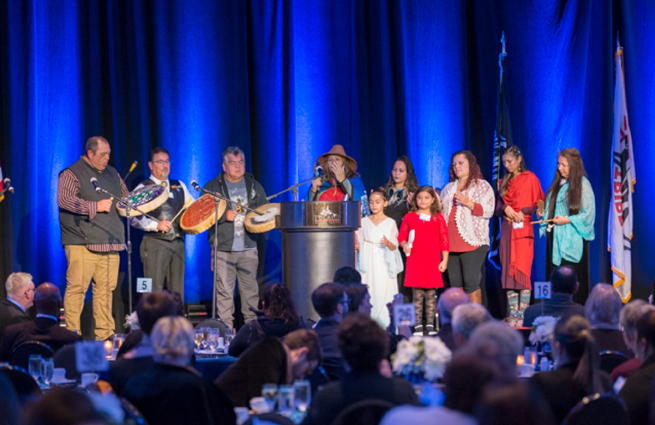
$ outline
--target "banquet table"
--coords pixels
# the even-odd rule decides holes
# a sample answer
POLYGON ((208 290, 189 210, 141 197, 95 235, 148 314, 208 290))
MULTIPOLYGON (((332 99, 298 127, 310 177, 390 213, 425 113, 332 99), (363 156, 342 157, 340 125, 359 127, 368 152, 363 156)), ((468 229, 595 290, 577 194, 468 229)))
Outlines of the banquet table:
POLYGON ((213 381, 217 378, 232 364, 238 359, 229 355, 207 356, 200 356, 196 355, 193 366, 202 374, 204 378, 213 381))

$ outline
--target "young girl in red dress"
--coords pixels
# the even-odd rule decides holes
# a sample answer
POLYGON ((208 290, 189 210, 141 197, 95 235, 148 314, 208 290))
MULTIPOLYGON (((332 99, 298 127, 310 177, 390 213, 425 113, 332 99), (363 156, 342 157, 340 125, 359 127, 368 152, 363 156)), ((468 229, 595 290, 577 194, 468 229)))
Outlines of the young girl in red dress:
POLYGON ((441 214, 441 205, 434 189, 430 186, 421 186, 412 199, 410 212, 403 219, 398 237, 399 244, 407 255, 406 275, 404 285, 412 288, 416 317, 415 334, 424 335, 423 320, 423 312, 425 311, 426 332, 430 335, 436 334, 434 323, 436 308, 436 302, 435 289, 443 287, 442 273, 447 269, 449 250, 448 229, 444 218, 441 214), (425 301, 425 310, 423 308, 425 301))

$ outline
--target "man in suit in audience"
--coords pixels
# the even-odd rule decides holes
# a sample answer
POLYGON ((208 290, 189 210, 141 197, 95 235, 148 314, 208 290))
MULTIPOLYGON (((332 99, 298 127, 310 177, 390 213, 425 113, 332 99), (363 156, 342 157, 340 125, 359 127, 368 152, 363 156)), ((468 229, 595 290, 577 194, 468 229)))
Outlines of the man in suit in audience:
POLYGON ((0 341, 2 338, 6 327, 12 325, 32 320, 25 311, 33 305, 35 285, 34 285, 31 274, 18 272, 10 274, 6 281, 5 286, 7 297, 0 304, 0 341))
POLYGON ((443 294, 439 298, 438 303, 438 307, 440 322, 440 329, 436 336, 438 336, 445 344, 452 352, 456 347, 453 335, 452 318, 453 312, 457 306, 464 304, 470 303, 470 298, 462 288, 456 288, 452 287, 445 290, 443 294))
POLYGON ((630 358, 634 357, 634 353, 628 348, 625 342, 619 321, 619 317, 623 304, 619 295, 612 285, 601 283, 597 283, 593 288, 585 304, 585 311, 586 317, 592 326, 591 334, 594 338, 598 346, 600 351, 612 351, 619 352, 630 358))
POLYGON ((247 407, 251 398, 261 396, 262 386, 267 383, 282 384, 291 384, 297 379, 302 379, 316 368, 322 361, 321 347, 316 332, 304 329, 298 329, 286 335, 283 341, 273 337, 266 338, 244 351, 232 365, 216 379, 215 383, 230 399, 235 407, 247 407))
POLYGON ((585 311, 583 306, 573 301, 573 295, 578 291, 579 285, 577 276, 574 270, 569 266, 560 266, 553 270, 550 277, 552 297, 541 302, 530 306, 524 311, 524 317, 523 326, 527 327, 531 327, 534 320, 540 316, 552 316, 558 318, 565 314, 578 315, 585 316, 585 311))
POLYGON ((109 374, 109 382, 116 394, 121 397, 128 379, 150 367, 154 364, 153 356, 155 352, 150 336, 155 324, 161 317, 176 316, 176 306, 172 295, 166 292, 161 291, 146 294, 142 296, 137 304, 136 309, 140 329, 132 331, 127 337, 135 336, 141 333, 141 339, 134 349, 126 353, 110 365, 109 374))
POLYGON ((37 287, 34 294, 34 303, 37 311, 36 320, 9 326, 5 331, 3 338, 0 344, 0 361, 9 361, 13 349, 23 342, 34 341, 46 344, 55 351, 67 344, 81 340, 81 336, 60 326, 58 317, 61 305, 61 293, 55 285, 46 282, 37 287))
POLYGON ((466 344, 475 329, 482 324, 487 322, 492 321, 492 317, 485 307, 476 303, 470 303, 466 304, 462 304, 456 307, 453 312, 452 325, 452 336, 456 349, 466 344))
MULTIPOLYGON (((313 306, 320 318, 314 328, 318 335, 323 352, 323 367, 330 381, 331 380, 340 379, 344 372, 343 367, 342 355, 338 347, 337 338, 339 325, 343 319, 348 313, 348 306, 349 300, 342 286, 336 283, 324 283, 314 290, 311 297, 313 306)), ((319 379, 318 376, 319 371, 315 371, 310 380, 315 382, 319 379)))
POLYGON ((651 401, 653 397, 652 383, 655 378, 655 312, 651 312, 643 314, 637 323, 637 339, 635 343, 636 354, 643 362, 641 366, 628 378, 618 395, 625 402, 630 418, 631 425, 647 425, 649 421, 651 406, 651 401))
POLYGON ((388 402, 395 406, 407 404, 420 405, 418 398, 409 382, 399 377, 390 378, 382 375, 380 371, 381 363, 386 360, 389 349, 389 334, 366 314, 357 312, 348 315, 340 324, 338 334, 338 347, 342 354, 344 362, 348 365, 349 372, 344 374, 340 382, 332 382, 328 384, 314 396, 303 425, 329 425, 346 409, 353 404, 366 400, 376 400, 388 402))

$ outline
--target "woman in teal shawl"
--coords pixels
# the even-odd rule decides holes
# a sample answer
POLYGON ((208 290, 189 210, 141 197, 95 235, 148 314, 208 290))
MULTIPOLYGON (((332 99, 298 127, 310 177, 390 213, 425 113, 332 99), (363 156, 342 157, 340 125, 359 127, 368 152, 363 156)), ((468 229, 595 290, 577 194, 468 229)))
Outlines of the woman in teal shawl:
POLYGON ((540 230, 540 236, 547 235, 547 250, 546 275, 548 279, 553 269, 562 265, 570 265, 578 275, 579 289, 573 300, 583 305, 589 293, 590 282, 589 263, 589 242, 595 239, 594 227, 595 219, 595 197, 589 181, 586 176, 582 159, 578 150, 574 148, 568 148, 559 152, 558 159, 557 171, 546 195, 546 202, 543 218, 553 220, 547 223, 541 223, 540 230))

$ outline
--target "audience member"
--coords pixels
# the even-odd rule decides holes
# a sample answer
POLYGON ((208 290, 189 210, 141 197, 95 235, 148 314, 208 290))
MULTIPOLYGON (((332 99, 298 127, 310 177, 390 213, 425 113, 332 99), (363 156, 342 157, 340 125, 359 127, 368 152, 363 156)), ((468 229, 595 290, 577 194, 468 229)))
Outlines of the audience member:
POLYGON ((332 382, 328 384, 314 396, 303 424, 320 425, 330 425, 338 415, 349 406, 361 401, 374 399, 386 401, 395 405, 410 404, 419 404, 416 394, 409 383, 401 378, 386 378, 380 372, 380 364, 386 360, 389 348, 389 337, 385 330, 381 328, 379 324, 364 313, 357 312, 348 315, 339 326, 338 339, 338 346, 349 371, 342 378, 340 382, 332 382))
POLYGON ((470 298, 462 288, 447 288, 438 300, 438 309, 440 321, 440 329, 437 335, 446 345, 451 351, 455 350, 456 346, 453 334, 452 319, 453 312, 456 307, 460 305, 470 303, 470 298))
POLYGON ((592 328, 591 333, 595 340, 600 351, 618 351, 630 358, 634 357, 634 353, 628 349, 624 340, 623 335, 620 329, 619 316, 623 304, 619 295, 612 285, 602 283, 598 283, 593 288, 585 304, 585 309, 586 317, 589 321, 592 328))
POLYGON ((105 423, 100 415, 87 395, 83 393, 69 389, 59 388, 54 388, 46 393, 43 397, 24 407, 25 424, 30 425, 104 425, 105 423))
POLYGON ((33 304, 35 287, 30 274, 18 272, 10 274, 5 283, 5 287, 7 296, 0 304, 0 341, 7 326, 30 321, 31 319, 26 310, 30 308, 33 304))
POLYGON ((483 392, 480 403, 476 410, 476 415, 479 425, 554 425, 558 423, 554 420, 546 402, 538 391, 532 390, 525 382, 515 381, 508 384, 500 385, 490 385, 483 392))
POLYGON ((236 420, 232 405, 224 394, 210 382, 206 381, 196 370, 190 367, 189 363, 194 352, 194 329, 187 319, 177 316, 167 316, 159 319, 150 333, 150 338, 154 352, 154 364, 148 369, 129 378, 123 391, 123 396, 137 407, 149 424, 217 424, 221 423, 233 424, 236 420))
POLYGON ((133 376, 149 368, 154 363, 153 356, 155 352, 150 336, 155 325, 160 318, 168 316, 173 316, 177 313, 174 301, 170 294, 162 291, 144 294, 140 299, 136 307, 136 312, 139 319, 141 338, 140 342, 135 346, 133 350, 129 351, 110 365, 109 374, 109 382, 116 394, 121 396, 128 380, 133 376))
POLYGON ((634 345, 636 352, 635 354, 643 361, 642 365, 628 378, 618 395, 625 402, 630 418, 631 425, 646 425, 650 416, 651 401, 653 397, 652 388, 652 383, 655 377, 655 312, 651 311, 644 314, 638 319, 636 327, 637 331, 637 338, 634 345))
POLYGON ((342 286, 336 283, 324 283, 314 290, 312 294, 312 304, 320 319, 315 326, 314 329, 318 335, 323 354, 323 367, 325 374, 319 374, 320 370, 315 371, 310 379, 314 388, 320 383, 324 383, 326 374, 328 380, 335 380, 340 379, 343 374, 343 364, 341 354, 338 348, 337 337, 339 324, 348 313, 348 298, 342 286))
POLYGON ((302 379, 322 362, 321 347, 317 333, 311 330, 299 329, 288 334, 283 341, 273 337, 265 338, 242 353, 238 360, 219 376, 215 383, 231 400, 234 406, 247 407, 251 398, 261 395, 262 386, 267 383, 284 384, 291 384, 296 379, 302 379))
POLYGON ((583 317, 578 315, 562 317, 555 326, 553 351, 558 365, 556 370, 533 375, 529 381, 530 385, 541 392, 550 406, 556 420, 561 423, 574 406, 586 396, 607 391, 612 391, 612 383, 609 375, 600 369, 600 360, 598 348, 591 333, 590 323, 583 317))
POLYGON ((477 326, 471 335, 467 344, 463 348, 462 353, 472 353, 481 358, 485 358, 495 364, 498 369, 498 379, 507 382, 515 380, 517 375, 516 364, 517 356, 523 353, 523 338, 519 332, 505 323, 494 321, 490 321, 477 326))
POLYGON ((229 355, 237 357, 248 348, 266 337, 276 337, 281 338, 293 331, 301 328, 301 321, 290 292, 286 286, 279 284, 272 284, 264 291, 264 298, 262 302, 263 315, 259 315, 256 320, 250 322, 243 326, 229 345, 229 355))
MULTIPOLYGON (((619 322, 623 330, 623 337, 627 347, 634 353, 636 352, 635 344, 637 339, 637 335, 636 324, 640 317, 649 312, 655 311, 655 306, 647 303, 643 300, 638 299, 629 302, 622 308, 619 317, 619 322)), ((611 372, 611 377, 614 382, 618 377, 622 377, 626 378, 632 374, 642 364, 642 360, 637 356, 629 360, 618 366, 611 372)))
POLYGON ((60 326, 58 317, 61 306, 61 295, 59 289, 51 283, 46 282, 38 286, 35 291, 34 298, 37 313, 35 321, 16 324, 7 327, 0 343, 0 361, 9 361, 13 349, 23 342, 34 341, 46 344, 55 351, 67 344, 81 340, 81 336, 60 326))
POLYGON ((473 425, 478 424, 473 416, 477 404, 484 388, 488 385, 497 377, 498 369, 494 364, 487 359, 481 359, 477 356, 469 353, 463 354, 456 353, 452 360, 446 367, 443 379, 444 387, 444 406, 432 407, 423 407, 401 406, 390 411, 383 419, 380 425, 392 425, 401 423, 405 425, 437 425, 441 424, 464 425, 473 425))
POLYGON ((341 284, 352 283, 361 283, 361 274, 354 268, 349 266, 345 266, 338 269, 335 273, 333 278, 333 282, 341 284))
POLYGON ((349 301, 348 308, 349 313, 361 312, 370 316, 371 315, 372 307, 370 294, 367 285, 359 283, 343 283, 342 286, 345 291, 349 301))
POLYGON ((531 327, 534 320, 540 316, 552 316, 558 318, 564 315, 571 315, 575 314, 583 316, 586 314, 583 306, 573 301, 573 295, 578 291, 579 285, 577 276, 574 269, 569 266, 560 266, 553 270, 550 277, 552 296, 550 299, 542 300, 540 303, 529 306, 524 313, 523 327, 531 327))
POLYGON ((480 325, 493 319, 484 306, 476 303, 460 304, 454 309, 453 314, 452 335, 455 347, 460 347, 466 343, 475 329, 480 325))

